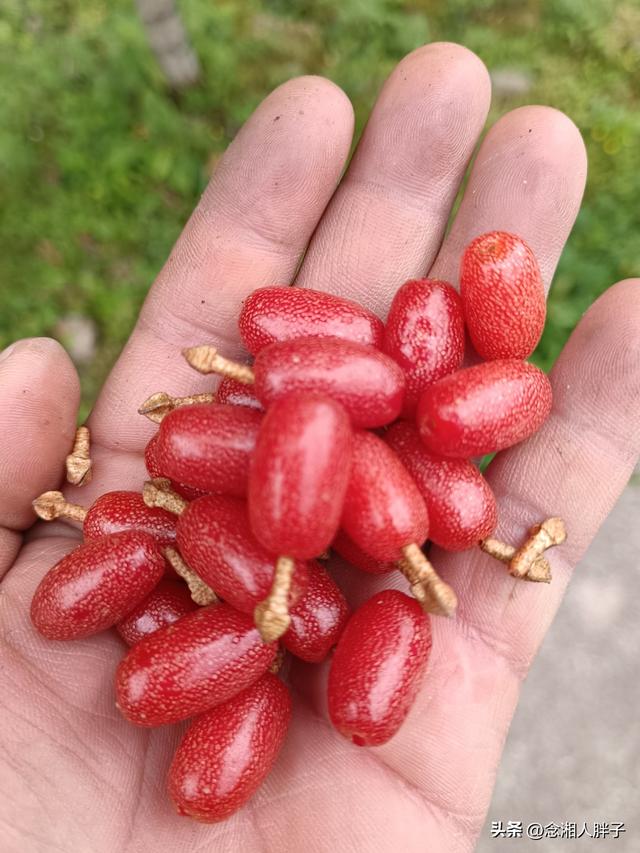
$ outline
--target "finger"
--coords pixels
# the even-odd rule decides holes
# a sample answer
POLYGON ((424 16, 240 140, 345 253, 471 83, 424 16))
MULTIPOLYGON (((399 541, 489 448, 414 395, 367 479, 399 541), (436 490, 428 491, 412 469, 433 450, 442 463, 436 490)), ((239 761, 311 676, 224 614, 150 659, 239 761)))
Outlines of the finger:
POLYGON ((79 382, 74 366, 62 347, 55 341, 45 338, 19 340, 0 355, 0 433, 2 440, 0 447, 0 577, 14 560, 21 541, 20 533, 36 520, 30 503, 39 493, 58 486, 63 475, 65 457, 69 453, 74 438, 79 399, 79 382))
POLYGON ((406 279, 426 273, 440 245, 455 196, 485 120, 490 100, 490 82, 485 66, 473 53, 456 44, 436 43, 418 49, 402 60, 384 85, 349 169, 313 237, 296 284, 329 290, 359 300, 384 317, 393 294, 406 279))
POLYGON ((349 150, 353 124, 351 104, 339 88, 323 78, 305 77, 290 81, 274 91, 251 116, 225 154, 199 204, 183 232, 145 302, 139 322, 105 386, 91 418, 94 440, 108 447, 139 452, 153 431, 150 423, 135 414, 143 399, 159 389, 186 395, 203 387, 203 380, 188 367, 180 355, 181 348, 205 340, 222 347, 228 355, 238 354, 237 317, 242 299, 257 286, 291 281, 300 257, 336 185, 349 150))
POLYGON ((529 243, 538 260, 545 285, 549 286, 561 253, 578 212, 584 190, 587 168, 585 147, 578 129, 569 118, 557 110, 543 106, 527 106, 508 113, 491 128, 480 147, 458 212, 429 275, 458 283, 460 259, 465 246, 476 236, 489 230, 504 230, 518 234, 529 243))

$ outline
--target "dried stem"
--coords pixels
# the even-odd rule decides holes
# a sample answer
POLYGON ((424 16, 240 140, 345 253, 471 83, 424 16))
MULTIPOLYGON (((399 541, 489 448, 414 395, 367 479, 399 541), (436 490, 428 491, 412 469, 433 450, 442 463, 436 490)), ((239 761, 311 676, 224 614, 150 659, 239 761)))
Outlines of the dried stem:
POLYGON ((288 610, 288 600, 295 564, 291 558, 281 555, 276 562, 273 582, 268 596, 255 607, 254 614, 254 621, 264 641, 268 643, 278 640, 286 631, 290 625, 291 619, 288 610))
POLYGON ((529 532, 529 537, 522 547, 518 550, 511 560, 509 566, 510 573, 515 577, 521 578, 527 575, 534 561, 549 548, 563 543, 566 539, 566 528, 563 520, 558 517, 552 517, 533 527, 529 532))
POLYGON ((250 366, 227 359, 219 354, 214 346, 203 345, 190 348, 183 351, 183 355, 189 364, 200 373, 207 374, 213 373, 234 379, 241 383, 249 385, 254 383, 254 373, 250 366))
POLYGON ((172 490, 170 480, 162 478, 156 478, 145 482, 142 493, 145 504, 150 507, 157 507, 165 509, 177 515, 181 514, 187 506, 189 502, 172 490))
POLYGON ((426 612, 439 615, 452 616, 457 606, 457 597, 452 588, 441 579, 430 562, 416 543, 405 546, 402 550, 403 559, 399 561, 398 566, 411 585, 411 591, 426 612))
POLYGON ((83 523, 88 511, 82 506, 68 502, 60 491, 49 491, 42 494, 32 502, 33 509, 40 519, 47 521, 52 521, 60 518, 83 523))
POLYGON ((71 453, 66 458, 65 464, 66 468, 66 479, 68 483, 79 486, 83 486, 90 482, 92 475, 92 461, 90 457, 90 432, 87 426, 81 426, 77 428, 71 453))
MULTIPOLYGON (((509 565, 511 561, 518 551, 515 547, 496 539, 488 538, 479 543, 480 549, 501 562, 509 565)), ((552 578, 550 565, 547 559, 541 556, 531 563, 526 575, 522 577, 523 580, 537 582, 550 583, 552 578)))
POLYGON ((189 567, 175 548, 167 547, 164 552, 166 558, 177 574, 185 580, 190 591, 191 597, 194 602, 200 605, 205 606, 215 603, 219 600, 216 594, 197 574, 194 570, 189 567))
POLYGON ((275 658, 269 668, 269 672, 276 674, 280 671, 284 661, 286 653, 284 648, 280 645, 278 645, 275 658))
POLYGON ((205 403, 213 403, 215 395, 211 393, 204 393, 180 397, 174 397, 165 392, 157 392, 149 397, 138 409, 138 413, 145 416, 155 423, 160 423, 164 417, 176 408, 183 406, 205 403))

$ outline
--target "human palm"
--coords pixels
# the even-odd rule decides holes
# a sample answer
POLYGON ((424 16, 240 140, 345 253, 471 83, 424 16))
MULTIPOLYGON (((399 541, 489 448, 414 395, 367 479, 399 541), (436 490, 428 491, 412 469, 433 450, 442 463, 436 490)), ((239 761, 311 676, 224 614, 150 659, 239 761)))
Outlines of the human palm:
MULTIPOLYGON (((487 472, 499 504, 499 537, 518 544, 532 522, 556 514, 568 521, 569 541, 550 556, 555 577, 551 586, 521 583, 476 549, 456 556, 433 549, 432 561, 458 592, 460 603, 455 619, 433 619, 434 651, 421 694, 400 732, 385 746, 368 750, 352 746, 328 725, 323 701, 324 669, 296 663, 290 675, 296 708, 286 745, 270 777, 246 807, 222 824, 207 827, 175 815, 163 783, 181 728, 135 729, 114 708, 113 675, 124 645, 112 632, 73 643, 50 643, 37 636, 28 618, 30 598, 43 573, 76 543, 79 534, 60 524, 32 526, 31 498, 58 485, 75 426, 79 391, 76 373, 59 345, 44 339, 21 342, 0 362, 0 476, 1 660, 4 685, 0 695, 0 827, 6 853, 147 851, 435 851, 471 851, 485 816, 503 743, 525 673, 557 608, 572 570, 630 475, 640 443, 639 282, 627 281, 614 286, 588 312, 553 369, 554 409, 545 427, 526 443, 499 455, 487 472)), ((351 144, 352 112, 345 95, 327 80, 307 76, 284 84, 263 102, 232 143, 147 299, 138 322, 91 415, 95 474, 91 485, 68 495, 85 506, 109 488, 140 488, 145 475, 142 453, 153 427, 135 413, 140 402, 158 389, 181 394, 203 390, 203 381, 179 358, 182 347, 207 341, 231 356, 242 355, 235 326, 240 302, 254 287, 280 282, 325 289, 359 300, 383 316, 397 287, 407 278, 428 275, 456 282, 461 248, 476 234, 498 228, 521 234, 535 250, 547 285, 578 210, 587 168, 579 132, 564 115, 545 107, 523 107, 504 116, 485 137, 450 232, 444 230, 462 178, 485 120, 489 101, 489 78, 481 61, 460 46, 435 43, 404 59, 386 82, 352 162, 336 190, 351 144)), ((352 602, 360 601, 390 580, 339 569, 337 574, 352 602)))

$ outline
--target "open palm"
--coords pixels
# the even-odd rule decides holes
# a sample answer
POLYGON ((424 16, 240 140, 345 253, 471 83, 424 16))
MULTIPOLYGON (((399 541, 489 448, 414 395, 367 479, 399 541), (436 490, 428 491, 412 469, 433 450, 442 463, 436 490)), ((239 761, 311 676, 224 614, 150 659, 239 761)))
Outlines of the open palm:
MULTIPOLYGON (((79 386, 72 365, 56 343, 43 339, 21 342, 0 361, 0 540, 1 596, 0 834, 6 853, 155 851, 427 851, 471 851, 484 819, 502 746, 524 676, 557 608, 570 573, 629 477, 640 445, 640 282, 627 281, 614 286, 588 311, 553 370, 555 401, 551 419, 533 439, 497 457, 488 475, 498 499, 501 539, 519 543, 532 522, 558 514, 567 520, 570 540, 550 556, 555 577, 551 586, 520 583, 479 551, 450 555, 434 550, 431 559, 459 594, 460 607, 454 620, 434 619, 434 653, 419 699, 399 734, 384 747, 363 751, 344 740, 327 724, 323 701, 324 669, 298 664, 290 673, 297 707, 287 742, 273 773, 247 807, 224 823, 207 827, 176 816, 165 793, 165 773, 182 728, 140 730, 123 720, 114 706, 113 675, 124 646, 112 632, 75 643, 44 642, 28 619, 30 597, 44 572, 78 541, 68 527, 32 525, 31 498, 58 485, 75 426, 79 386)), ((352 140, 352 111, 345 94, 325 79, 306 77, 286 82, 263 102, 230 147, 146 301, 139 320, 91 415, 95 463, 93 483, 70 498, 86 505, 107 489, 140 487, 145 476, 142 453, 153 426, 135 414, 139 403, 158 389, 180 394, 210 389, 179 357, 182 347, 210 341, 231 357, 242 355, 235 324, 241 300, 255 287, 278 282, 325 289, 359 300, 382 316, 403 280, 427 274, 455 282, 461 249, 473 236, 493 228, 514 231, 531 243, 548 285, 580 204, 586 172, 584 147, 575 125, 549 107, 523 107, 504 116, 484 138, 451 231, 444 237, 448 216, 487 115, 490 95, 488 72, 474 54, 449 43, 423 47, 403 60, 385 84, 353 160, 338 186, 352 140)), ((339 574, 353 602, 390 581, 341 570, 339 574)))

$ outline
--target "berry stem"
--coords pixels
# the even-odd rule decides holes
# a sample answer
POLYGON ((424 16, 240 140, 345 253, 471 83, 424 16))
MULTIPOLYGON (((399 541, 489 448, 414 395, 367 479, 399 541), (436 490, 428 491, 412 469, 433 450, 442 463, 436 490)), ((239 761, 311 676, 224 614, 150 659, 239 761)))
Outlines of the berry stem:
POLYGON ((566 539, 566 527, 562 518, 552 517, 531 528, 528 538, 522 547, 518 550, 509 563, 509 571, 515 577, 523 578, 528 573, 534 561, 549 548, 563 543, 566 539))
MULTIPOLYGON (((480 549, 487 554, 503 563, 509 565, 517 552, 517 549, 513 546, 496 539, 488 538, 479 543, 480 549)), ((541 556, 532 562, 527 572, 522 578, 523 580, 537 582, 550 583, 552 578, 550 565, 547 559, 541 556)))
POLYGON ((168 546, 164 551, 166 558, 178 575, 184 579, 188 587, 193 601, 202 606, 206 606, 218 602, 218 598, 216 594, 187 564, 177 550, 168 546))
POLYGON ((278 645, 275 658, 274 658, 273 662, 269 668, 269 672, 273 674, 277 674, 280 670, 284 662, 286 652, 282 645, 278 645))
POLYGON ((180 515, 184 511, 188 504, 186 500, 171 489, 171 485, 170 480, 163 478, 156 478, 145 482, 142 493, 145 504, 149 507, 160 507, 176 515, 180 515))
POLYGON ((90 432, 88 427, 83 425, 77 428, 75 437, 71 452, 66 458, 65 462, 67 482, 73 485, 82 486, 90 482, 92 475, 92 461, 90 457, 90 432))
POLYGON ((179 397, 174 397, 165 392, 161 391, 154 394, 144 401, 137 412, 155 423, 160 423, 164 417, 176 408, 187 405, 191 405, 205 403, 212 403, 216 396, 212 393, 204 393, 179 397))
POLYGON ((457 606, 457 597, 452 588, 441 579, 430 562, 417 544, 413 543, 402 547, 403 558, 398 563, 399 569, 409 582, 414 596, 426 612, 438 615, 452 616, 457 606))
POLYGON ((215 347, 204 345, 184 349, 183 354, 188 363, 197 371, 204 374, 209 374, 213 373, 234 379, 240 383, 249 385, 254 383, 254 372, 249 366, 228 359, 220 355, 215 347))
POLYGON ((264 600, 257 605, 254 611, 254 621, 264 641, 268 643, 278 640, 287 630, 291 622, 291 618, 288 611, 288 599, 295 563, 290 557, 280 556, 276 563, 273 581, 269 594, 264 600))
POLYGON ((32 502, 33 509, 40 519, 47 521, 52 521, 60 518, 75 521, 79 523, 83 523, 87 514, 87 510, 82 506, 68 502, 60 491, 49 491, 42 494, 32 502))

